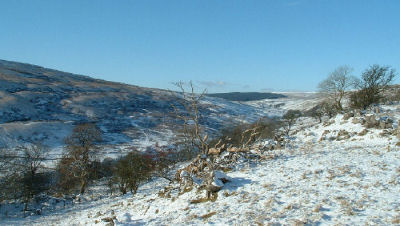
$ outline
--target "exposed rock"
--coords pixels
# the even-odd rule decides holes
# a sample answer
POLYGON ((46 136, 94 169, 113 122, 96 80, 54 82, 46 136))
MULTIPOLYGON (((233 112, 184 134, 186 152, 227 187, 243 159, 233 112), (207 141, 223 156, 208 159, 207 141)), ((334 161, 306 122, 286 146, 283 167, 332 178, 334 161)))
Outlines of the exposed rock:
POLYGON ((392 127, 392 123, 387 121, 380 121, 379 126, 380 129, 391 129, 392 127))
POLYGON ((323 123, 323 126, 326 127, 335 123, 335 120, 329 120, 331 121, 327 121, 323 123))
POLYGON ((364 125, 367 128, 375 128, 379 126, 379 122, 380 121, 376 120, 375 115, 368 115, 364 117, 366 118, 365 119, 366 121, 364 125))
POLYGON ((363 114, 364 113, 360 110, 354 110, 354 116, 357 117, 361 117, 363 114))
POLYGON ((393 134, 389 131, 385 129, 383 130, 382 131, 379 135, 383 137, 386 137, 391 135, 393 134))
POLYGON ((353 112, 349 112, 344 114, 342 119, 344 120, 348 120, 349 118, 354 117, 354 113, 353 112))
POLYGON ((322 134, 322 136, 325 136, 330 133, 330 130, 325 130, 322 134))
POLYGON ((342 140, 346 140, 350 138, 351 137, 348 131, 344 130, 340 130, 337 135, 336 140, 338 141, 342 140))
POLYGON ((367 134, 369 132, 367 131, 369 130, 365 129, 358 133, 359 136, 363 136, 367 134))
POLYGON ((357 124, 360 123, 360 119, 358 118, 353 118, 352 121, 353 124, 357 124))
POLYGON ((321 141, 326 139, 326 135, 330 133, 330 130, 325 130, 322 134, 319 140, 320 141, 321 141))
POLYGON ((306 132, 306 137, 314 136, 315 135, 314 132, 308 132, 307 134, 306 132))
POLYGON ((210 198, 211 193, 215 193, 221 190, 225 183, 231 181, 230 177, 229 177, 224 173, 220 171, 213 171, 209 173, 208 176, 205 181, 205 188, 207 192, 207 197, 210 198))

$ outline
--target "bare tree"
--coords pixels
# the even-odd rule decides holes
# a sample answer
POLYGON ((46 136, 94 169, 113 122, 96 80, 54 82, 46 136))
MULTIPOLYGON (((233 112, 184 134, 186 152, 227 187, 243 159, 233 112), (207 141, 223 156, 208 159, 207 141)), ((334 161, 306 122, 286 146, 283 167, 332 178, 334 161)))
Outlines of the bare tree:
POLYGON ((34 145, 27 147, 23 146, 19 148, 23 156, 23 162, 22 160, 23 166, 24 176, 23 180, 24 188, 25 206, 24 210, 26 211, 29 203, 32 197, 40 192, 44 187, 44 183, 46 183, 43 178, 38 175, 40 169, 43 169, 43 163, 45 155, 48 151, 48 150, 45 146, 38 144, 34 145))
POLYGON ((301 112, 298 110, 290 110, 284 115, 283 115, 282 119, 283 123, 283 127, 285 135, 288 136, 290 135, 290 130, 291 132, 292 127, 300 116, 301 116, 301 112))
MULTIPOLYGON (((207 184, 206 189, 208 194, 210 192, 207 188, 209 184, 213 179, 215 169, 214 158, 209 147, 210 143, 206 129, 201 124, 202 117, 200 110, 201 105, 200 101, 204 97, 206 90, 199 94, 195 92, 194 85, 190 81, 188 85, 191 92, 186 92, 184 83, 180 82, 175 84, 181 91, 176 97, 176 99, 179 103, 179 105, 173 105, 175 112, 177 118, 183 121, 183 132, 185 147, 193 153, 197 155, 188 166, 182 169, 178 170, 176 179, 184 186, 183 191, 185 190, 187 186, 191 187, 193 184, 193 176, 203 179, 203 182, 207 184)), ((194 158, 194 155, 190 156, 194 158)))
POLYGON ((181 97, 176 98, 180 106, 173 105, 175 112, 176 117, 183 121, 183 134, 187 144, 190 144, 190 148, 195 150, 203 155, 207 156, 209 147, 208 140, 208 135, 205 130, 200 123, 201 119, 200 106, 200 102, 204 97, 206 90, 199 94, 195 93, 194 85, 190 81, 188 85, 191 92, 186 92, 185 85, 182 81, 174 84, 179 88, 181 97))
POLYGON ((86 123, 75 126, 73 130, 71 135, 65 139, 66 147, 66 154, 60 162, 59 167, 59 171, 61 174, 61 183, 65 182, 68 187, 68 180, 78 180, 80 185, 80 193, 82 194, 85 192, 88 182, 90 176, 93 171, 93 164, 95 160, 95 156, 98 152, 98 148, 96 144, 101 141, 101 132, 99 128, 94 124, 90 123, 86 123))
POLYGON ((388 66, 381 66, 376 64, 371 66, 366 70, 362 73, 361 80, 356 81, 356 87, 359 90, 351 94, 350 100, 353 107, 365 109, 372 104, 378 103, 382 98, 381 93, 387 89, 389 84, 392 82, 396 75, 396 71, 388 66))
POLYGON ((2 150, 1 161, 1 174, 2 176, 0 180, 1 184, 1 199, 18 198, 22 198, 25 204, 24 211, 28 211, 28 206, 32 197, 47 189, 48 185, 46 176, 43 171, 44 169, 43 161, 45 160, 45 155, 48 149, 44 146, 40 144, 33 144, 25 146, 18 146, 15 148, 6 150, 2 150))
POLYGON ((319 83, 318 87, 321 93, 326 94, 329 99, 333 101, 334 105, 339 111, 343 110, 342 101, 345 95, 347 90, 354 84, 355 77, 351 75, 353 69, 348 66, 340 66, 333 71, 326 79, 319 83))

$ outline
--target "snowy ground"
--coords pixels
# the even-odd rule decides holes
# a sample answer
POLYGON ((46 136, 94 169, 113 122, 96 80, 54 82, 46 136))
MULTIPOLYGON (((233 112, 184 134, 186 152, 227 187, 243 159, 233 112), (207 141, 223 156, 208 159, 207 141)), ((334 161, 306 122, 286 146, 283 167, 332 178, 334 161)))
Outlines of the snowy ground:
POLYGON ((279 93, 288 96, 284 98, 270 99, 255 101, 244 102, 244 104, 248 104, 248 105, 262 109, 267 115, 272 116, 276 116, 281 117, 286 111, 290 109, 295 110, 299 110, 303 111, 308 110, 315 106, 318 102, 322 100, 321 95, 315 92, 285 92, 283 93, 279 93))
MULTIPOLYGON (((219 193, 216 201, 198 202, 205 197, 204 191, 198 192, 193 190, 180 195, 175 189, 169 195, 161 192, 168 183, 162 179, 156 179, 142 186, 137 195, 102 198, 96 201, 87 201, 69 208, 60 207, 53 211, 44 212, 42 216, 32 216, 24 218, 2 217, 0 223, 12 225, 106 225, 112 221, 117 225, 214 225, 238 225, 289 224, 300 225, 305 224, 316 225, 320 224, 327 225, 395 225, 400 223, 400 150, 397 145, 398 139, 393 135, 384 134, 382 129, 368 129, 366 134, 362 133, 365 128, 359 124, 353 122, 354 116, 345 121, 342 114, 324 123, 317 123, 314 119, 304 118, 298 121, 288 144, 281 150, 268 151, 262 154, 265 160, 240 161, 235 169, 227 173, 231 179, 219 193), (340 131, 347 131, 348 137, 341 137, 340 131)), ((396 107, 385 107, 395 119, 400 115, 396 107)))

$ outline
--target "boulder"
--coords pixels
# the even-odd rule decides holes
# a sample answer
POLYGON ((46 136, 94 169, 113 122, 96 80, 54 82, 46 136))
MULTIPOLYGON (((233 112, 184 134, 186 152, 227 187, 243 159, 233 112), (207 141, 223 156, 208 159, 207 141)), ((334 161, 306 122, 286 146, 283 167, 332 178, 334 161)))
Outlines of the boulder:
POLYGON ((357 117, 361 117, 363 114, 361 110, 355 110, 354 112, 354 116, 357 117))
POLYGON ((360 123, 360 119, 356 118, 353 118, 352 121, 353 124, 357 124, 360 123))
POLYGON ((368 115, 366 116, 365 117, 365 122, 364 126, 367 128, 375 128, 379 126, 379 122, 380 121, 376 120, 375 115, 368 115))
POLYGON ((393 133, 388 130, 385 129, 383 130, 382 131, 379 135, 383 137, 386 137, 392 135, 392 134, 393 133))
POLYGON ((353 112, 349 112, 344 114, 342 119, 344 120, 348 120, 349 118, 354 117, 354 113, 353 112))
POLYGON ((345 140, 350 138, 351 137, 349 133, 350 132, 348 132, 345 130, 340 130, 337 135, 336 140, 340 141, 341 140, 345 140))
POLYGON ((359 136, 363 136, 367 134, 369 132, 367 131, 369 130, 365 129, 358 133, 359 136))
POLYGON ((217 171, 219 170, 210 172, 208 177, 206 180, 206 185, 205 187, 207 192, 214 193, 215 193, 221 190, 225 183, 231 181, 231 178, 221 171, 217 171))

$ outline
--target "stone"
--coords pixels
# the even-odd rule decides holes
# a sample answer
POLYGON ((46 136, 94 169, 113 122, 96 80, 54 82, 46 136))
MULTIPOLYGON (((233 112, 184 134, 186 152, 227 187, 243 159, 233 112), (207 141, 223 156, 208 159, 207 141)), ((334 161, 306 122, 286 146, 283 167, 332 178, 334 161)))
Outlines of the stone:
POLYGON ((353 112, 349 112, 344 114, 342 119, 344 120, 348 120, 349 118, 354 117, 354 113, 353 112))
POLYGON ((351 137, 348 131, 344 130, 340 130, 337 135, 336 140, 340 141, 341 140, 346 140, 350 138, 351 137))
POLYGON ((363 136, 367 134, 369 132, 367 131, 369 130, 365 129, 358 133, 359 136, 363 136))

